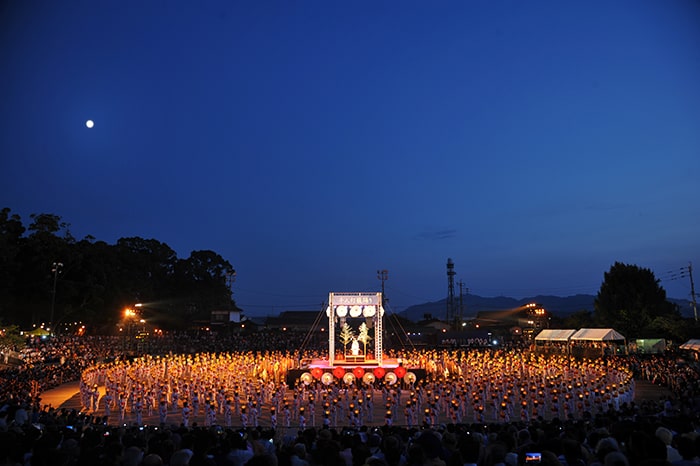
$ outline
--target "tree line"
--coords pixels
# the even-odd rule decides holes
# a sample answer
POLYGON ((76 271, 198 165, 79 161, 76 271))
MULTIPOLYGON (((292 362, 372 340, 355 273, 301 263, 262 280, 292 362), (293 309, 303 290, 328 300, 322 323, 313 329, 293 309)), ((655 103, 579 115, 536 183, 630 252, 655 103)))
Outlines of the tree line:
MULTIPOLYGON (((149 304, 141 311, 149 323, 168 329, 186 328, 197 322, 209 322, 212 310, 235 310, 236 306, 231 294, 229 280, 235 272, 231 264, 212 250, 192 251, 186 259, 180 259, 168 245, 157 240, 134 237, 122 238, 112 245, 89 236, 77 241, 70 232, 69 225, 55 214, 31 214, 28 226, 8 208, 3 208, 0 213, 0 323, 17 325, 23 328, 50 322, 52 315, 54 323, 83 322, 95 333, 112 333, 123 317, 123 309, 140 302, 149 304)), ((700 329, 694 319, 683 319, 677 306, 667 300, 666 293, 650 269, 616 261, 606 273, 592 310, 582 310, 552 324, 562 328, 613 327, 629 338, 668 338, 678 340, 694 337, 700 329)))
POLYGON ((637 265, 615 262, 608 272, 604 272, 604 279, 595 299, 593 310, 582 310, 564 319, 560 324, 565 328, 584 328, 595 327, 614 328, 629 339, 648 338, 662 338, 683 341, 697 336, 698 324, 694 319, 683 319, 677 305, 667 300, 666 292, 651 270, 637 265))
POLYGON ((166 244, 157 240, 137 237, 120 238, 112 245, 89 236, 81 240, 74 238, 67 223, 55 214, 31 214, 28 226, 8 208, 0 210, 0 314, 4 323, 16 324, 23 328, 49 322, 53 316, 53 324, 64 325, 70 322, 81 322, 97 333, 111 333, 122 318, 124 309, 137 303, 148 303, 142 308, 143 318, 166 329, 184 328, 198 321, 209 322, 211 310, 234 310, 235 306, 228 281, 235 272, 231 264, 212 250, 192 251, 188 258, 181 258, 166 244))

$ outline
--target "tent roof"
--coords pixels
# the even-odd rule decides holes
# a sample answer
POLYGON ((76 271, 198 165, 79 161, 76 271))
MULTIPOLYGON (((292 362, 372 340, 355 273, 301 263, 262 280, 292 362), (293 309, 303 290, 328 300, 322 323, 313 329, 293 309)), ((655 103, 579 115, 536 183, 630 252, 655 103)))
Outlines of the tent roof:
POLYGON ((685 349, 689 350, 700 351, 700 339, 692 339, 688 341, 680 346, 680 349, 685 349))
POLYGON ((535 341, 568 341, 571 336, 576 332, 576 330, 570 329, 544 329, 536 336, 535 341))
POLYGON ((611 328, 584 328, 579 330, 573 335, 571 336, 571 340, 605 341, 613 341, 626 340, 623 335, 611 328))
POLYGON ((27 332, 25 332, 29 335, 34 336, 46 336, 50 335, 50 332, 40 327, 27 332))

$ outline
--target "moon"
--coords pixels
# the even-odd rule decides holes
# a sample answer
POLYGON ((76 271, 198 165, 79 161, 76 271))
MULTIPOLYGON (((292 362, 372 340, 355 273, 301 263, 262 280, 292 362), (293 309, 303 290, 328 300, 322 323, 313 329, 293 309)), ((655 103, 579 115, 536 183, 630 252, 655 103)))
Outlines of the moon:
POLYGON ((94 121, 89 119, 90 120, 87 120, 85 124, 87 128, 93 128, 94 124, 94 121))

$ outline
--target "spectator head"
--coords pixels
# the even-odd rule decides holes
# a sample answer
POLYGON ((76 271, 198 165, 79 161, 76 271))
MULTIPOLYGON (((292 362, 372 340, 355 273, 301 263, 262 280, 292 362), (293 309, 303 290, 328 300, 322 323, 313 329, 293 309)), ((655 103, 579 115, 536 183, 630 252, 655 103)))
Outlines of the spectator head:
POLYGON ((145 456, 140 464, 140 466, 163 466, 163 461, 161 457, 157 454, 149 454, 145 456))
POLYGON ((185 450, 178 450, 171 455, 169 466, 188 466, 192 455, 189 451, 185 450))
POLYGON ((134 446, 130 446, 125 449, 122 456, 122 462, 123 466, 137 466, 141 463, 144 458, 144 454, 140 447, 134 446))
POLYGON ((663 441, 665 445, 669 445, 671 444, 673 439, 673 435, 671 431, 665 427, 661 426, 656 429, 655 433, 656 437, 663 441))
POLYGON ((383 459, 375 457, 376 456, 369 456, 364 464, 364 466, 387 466, 388 463, 383 459))
POLYGON ((697 456, 696 443, 694 439, 689 435, 685 434, 677 437, 677 448, 679 453, 684 460, 691 460, 697 456))
POLYGON ((467 463, 476 463, 480 460, 481 452, 481 443, 479 439, 473 434, 468 434, 460 439, 459 444, 459 450, 462 456, 462 459, 467 463))
POLYGON ((277 466, 278 464, 277 457, 273 455, 267 454, 263 454, 261 455, 255 455, 245 463, 245 466, 277 466))
POLYGON ((80 448, 79 444, 77 440, 72 438, 68 438, 62 442, 61 447, 61 452, 65 455, 74 458, 78 458, 80 455, 80 448))
POLYGON ((556 454, 550 451, 546 450, 542 452, 541 466, 563 466, 561 461, 558 459, 556 454))
POLYGON ((330 441, 334 438, 330 430, 326 429, 322 429, 318 434, 318 440, 321 441, 330 441))
POLYGON ((668 454, 667 445, 662 440, 655 436, 649 438, 649 441, 647 447, 647 458, 652 459, 667 460, 668 454))
POLYGON ((604 462, 604 466, 629 466, 629 462, 626 456, 622 452, 618 451, 613 451, 605 455, 604 462))
POLYGON ((518 432, 518 445, 522 445, 527 443, 531 441, 531 435, 528 429, 523 429, 518 432))
POLYGON ((437 458, 440 454, 442 449, 441 440, 433 431, 427 430, 420 435, 417 442, 423 449, 427 458, 437 458))
POLYGON ((604 437, 598 441, 595 449, 595 453, 598 458, 604 459, 607 454, 614 451, 620 451, 619 445, 616 439, 612 437, 604 437))
POLYGON ((306 448, 305 444, 301 443, 296 443, 293 448, 293 454, 302 459, 306 458, 306 448))

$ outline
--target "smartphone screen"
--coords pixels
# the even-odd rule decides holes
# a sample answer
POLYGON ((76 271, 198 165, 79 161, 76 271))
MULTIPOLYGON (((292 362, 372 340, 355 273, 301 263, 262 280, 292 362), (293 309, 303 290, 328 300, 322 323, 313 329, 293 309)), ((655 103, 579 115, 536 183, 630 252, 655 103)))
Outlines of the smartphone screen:
POLYGON ((526 453, 525 456, 525 462, 528 463, 540 463, 541 461, 541 453, 537 452, 538 453, 526 453))

